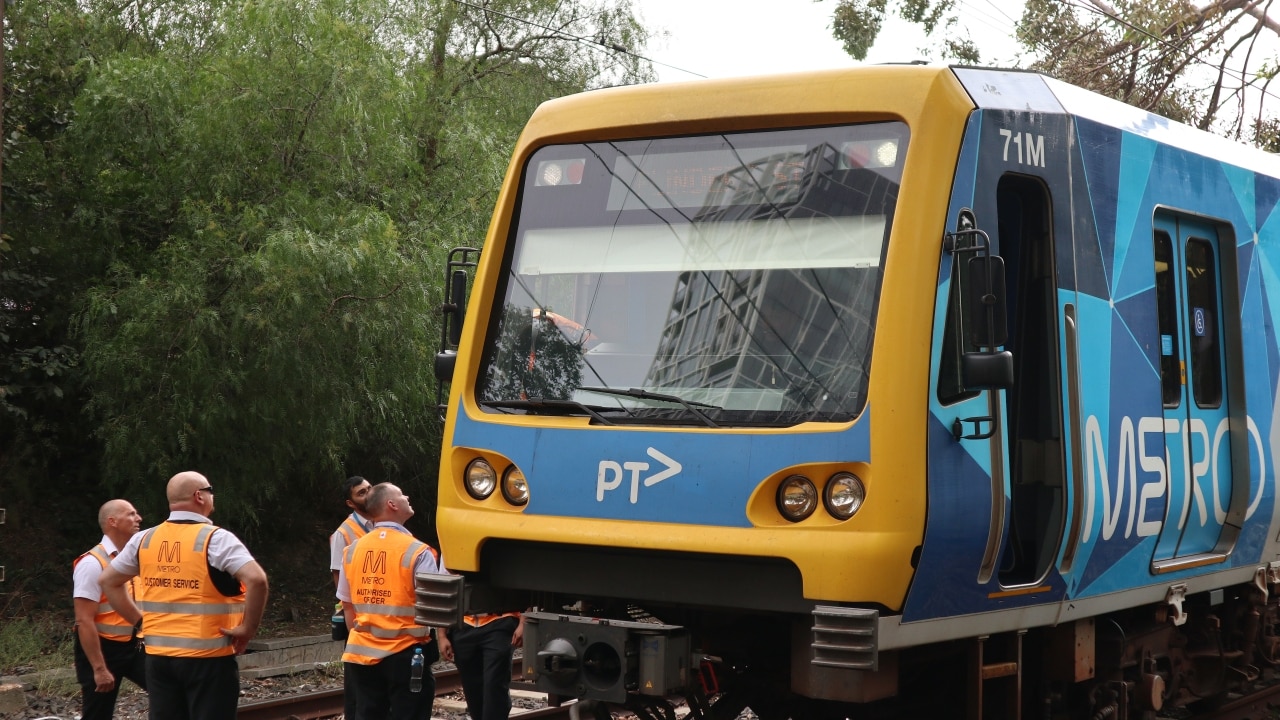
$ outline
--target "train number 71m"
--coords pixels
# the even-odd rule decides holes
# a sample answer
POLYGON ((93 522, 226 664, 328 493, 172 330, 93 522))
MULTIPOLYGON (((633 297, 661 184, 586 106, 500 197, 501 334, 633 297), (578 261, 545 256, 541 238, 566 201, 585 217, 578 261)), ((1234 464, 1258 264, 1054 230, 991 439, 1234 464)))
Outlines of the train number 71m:
POLYGON ((1003 155, 1003 162, 1010 162, 1010 144, 1014 145, 1016 149, 1016 163, 1036 167, 1045 168, 1044 136, 1030 133, 1016 132, 1006 129, 1000 129, 999 133, 1004 138, 1003 155))

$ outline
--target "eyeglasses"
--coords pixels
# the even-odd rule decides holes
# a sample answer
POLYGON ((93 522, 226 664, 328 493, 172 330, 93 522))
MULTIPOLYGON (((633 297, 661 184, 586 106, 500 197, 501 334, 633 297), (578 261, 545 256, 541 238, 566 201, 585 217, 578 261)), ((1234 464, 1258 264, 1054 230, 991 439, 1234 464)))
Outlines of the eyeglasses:
POLYGON ((199 488, 194 491, 198 493, 202 491, 211 494, 215 493, 213 486, 207 486, 205 487, 199 488))

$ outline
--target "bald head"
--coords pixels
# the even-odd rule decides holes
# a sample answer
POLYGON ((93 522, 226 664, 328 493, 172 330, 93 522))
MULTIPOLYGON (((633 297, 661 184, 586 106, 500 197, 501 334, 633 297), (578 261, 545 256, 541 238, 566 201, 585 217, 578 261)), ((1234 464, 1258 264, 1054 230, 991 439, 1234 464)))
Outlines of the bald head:
POLYGON ((133 507, 128 501, 121 499, 114 499, 108 501, 102 505, 98 513, 98 524, 104 533, 107 531, 110 519, 133 511, 133 507))
POLYGON ((396 522, 402 524, 414 514, 408 498, 399 487, 391 483, 384 482, 374 486, 366 499, 367 512, 370 518, 379 522, 385 521, 396 522))
POLYGON ((204 475, 194 471, 184 471, 173 476, 168 483, 166 493, 171 511, 191 511, 207 517, 211 515, 214 507, 214 496, 211 484, 204 475))
POLYGON ((102 504, 98 514, 98 521, 103 533, 113 541, 118 547, 122 547, 127 540, 140 529, 142 517, 131 503, 122 499, 114 499, 102 504))
POLYGON ((184 471, 173 476, 168 482, 166 494, 168 502, 172 504, 182 502, 188 499, 200 488, 209 485, 208 481, 202 474, 192 471, 184 471))

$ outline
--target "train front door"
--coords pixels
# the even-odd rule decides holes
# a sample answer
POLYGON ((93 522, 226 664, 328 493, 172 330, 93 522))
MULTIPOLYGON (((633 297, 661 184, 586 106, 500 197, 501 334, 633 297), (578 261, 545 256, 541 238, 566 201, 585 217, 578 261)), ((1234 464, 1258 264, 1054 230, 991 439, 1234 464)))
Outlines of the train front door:
POLYGON ((1063 431, 1063 389, 1060 359, 1059 288, 1051 198, 1044 181, 1031 176, 1011 173, 1003 175, 997 184, 998 238, 1008 272, 1008 346, 1014 357, 1014 383, 1005 392, 1006 410, 1001 429, 1009 462, 1008 516, 999 557, 998 581, 1003 587, 1036 585, 1044 580, 1057 555, 1066 517, 1066 441, 1063 431))
POLYGON ((1144 419, 1139 426, 1141 469, 1162 474, 1166 503, 1164 516, 1153 559, 1156 563, 1212 552, 1218 543, 1232 498, 1232 458, 1223 346, 1219 240, 1214 226, 1197 219, 1160 212, 1155 216, 1153 238, 1155 261, 1157 311, 1161 345, 1159 349, 1163 412, 1163 426, 1155 419, 1144 419))

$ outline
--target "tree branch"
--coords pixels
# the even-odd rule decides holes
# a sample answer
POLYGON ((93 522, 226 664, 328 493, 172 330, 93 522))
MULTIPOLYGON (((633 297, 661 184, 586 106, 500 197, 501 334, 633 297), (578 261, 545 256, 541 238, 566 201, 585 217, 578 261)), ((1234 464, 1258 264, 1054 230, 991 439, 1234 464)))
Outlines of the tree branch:
POLYGON ((384 294, 375 296, 361 296, 353 294, 345 294, 334 298, 325 312, 326 315, 331 314, 337 306, 339 302, 346 300, 371 301, 384 299, 396 293, 402 287, 403 281, 384 294))

